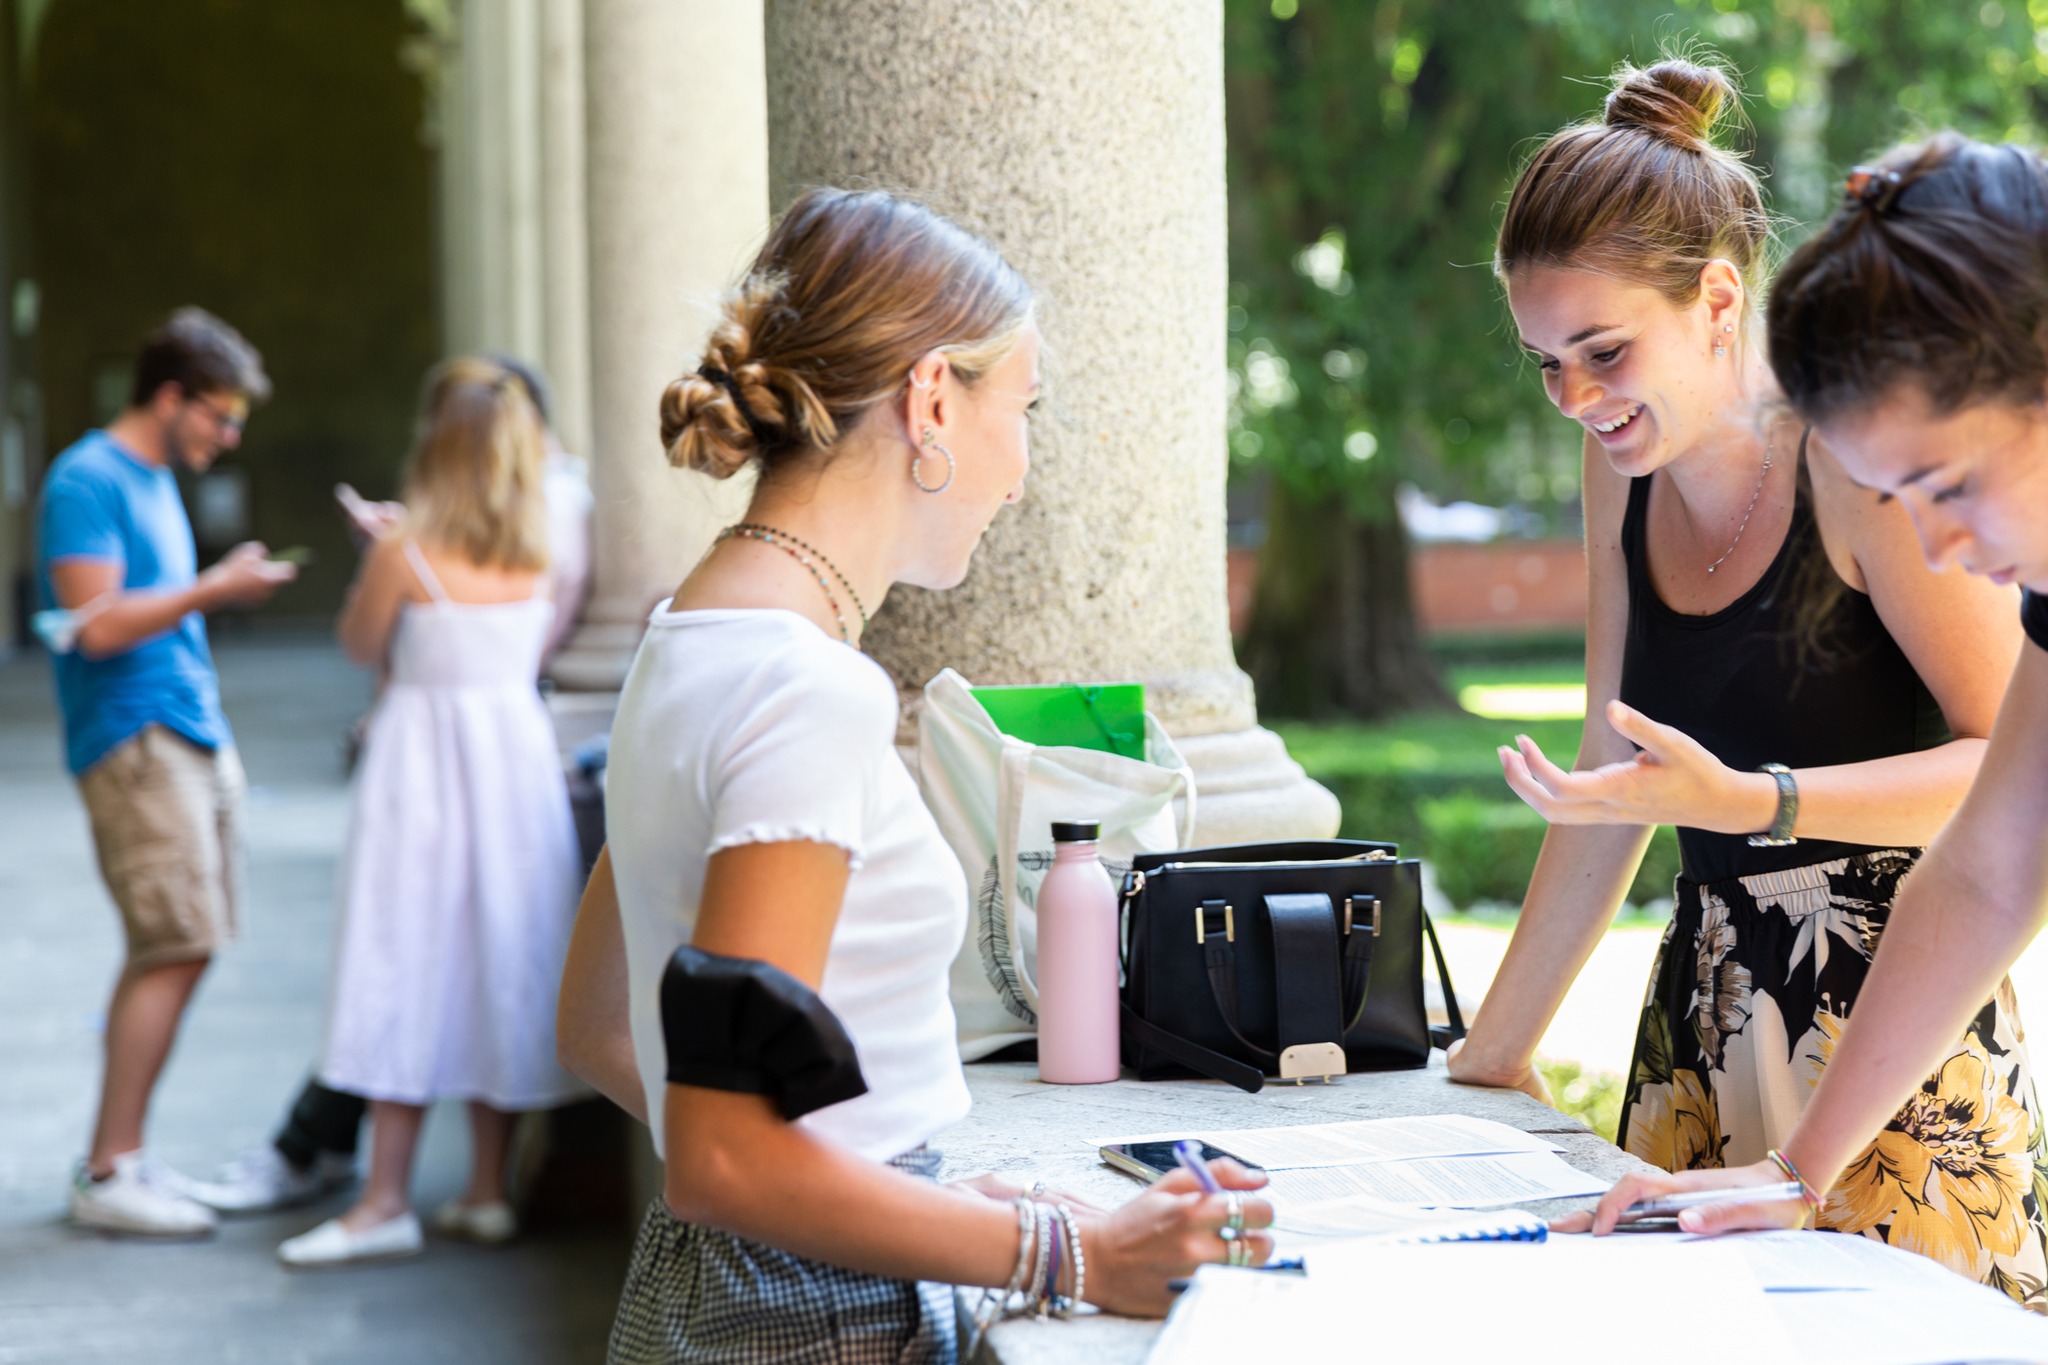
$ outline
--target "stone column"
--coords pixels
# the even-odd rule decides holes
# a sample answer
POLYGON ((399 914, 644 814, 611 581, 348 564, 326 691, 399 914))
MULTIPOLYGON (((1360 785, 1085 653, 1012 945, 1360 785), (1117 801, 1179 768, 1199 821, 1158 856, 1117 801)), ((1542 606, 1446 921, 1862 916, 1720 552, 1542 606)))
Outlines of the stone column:
POLYGON ((435 108, 428 124, 441 149, 442 343, 450 354, 497 350, 540 362, 553 380, 556 429, 570 449, 581 452, 589 447, 588 239, 585 225, 582 0, 471 0, 448 13, 435 34, 430 79, 435 108))
POLYGON ((564 688, 611 693, 621 685, 651 605, 673 588, 708 547, 717 529, 742 514, 748 490, 669 467, 658 437, 658 395, 694 356, 715 317, 717 301, 757 249, 767 223, 766 121, 761 0, 584 0, 593 482, 596 504, 594 588, 578 630, 550 670, 564 688))
POLYGON ((1041 296, 1049 411, 1033 431, 1033 467, 1023 504, 998 517, 964 586, 943 594, 898 587, 865 639, 909 698, 938 669, 951 665, 976 683, 1137 680, 1197 770, 1199 837, 1206 842, 1331 835, 1339 822, 1336 799, 1306 778, 1274 734, 1257 726, 1251 682, 1236 666, 1228 633, 1225 578, 1226 284, 1221 0, 1061 0, 963 5, 954 0, 769 0, 767 23, 772 193, 778 206, 812 183, 904 186, 995 243, 1032 281, 1041 296))
POLYGON ((555 430, 569 450, 587 455, 591 440, 589 302, 589 250, 586 191, 583 0, 540 0, 539 160, 544 293, 541 358, 553 381, 555 430))
POLYGON ((496 349, 539 358, 543 352, 544 306, 541 193, 539 0, 469 0, 456 13, 455 49, 441 88, 443 277, 444 343, 452 353, 496 349))

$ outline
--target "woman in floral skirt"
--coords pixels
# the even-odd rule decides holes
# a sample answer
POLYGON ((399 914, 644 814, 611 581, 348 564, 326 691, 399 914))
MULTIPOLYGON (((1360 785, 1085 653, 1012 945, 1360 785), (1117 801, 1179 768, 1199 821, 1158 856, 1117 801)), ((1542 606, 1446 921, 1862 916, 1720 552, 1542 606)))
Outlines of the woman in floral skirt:
MULTIPOLYGON (((1712 140, 1733 88, 1715 68, 1673 60, 1618 76, 1601 122, 1564 129, 1537 152, 1513 188, 1496 259, 1520 333, 1560 410, 1586 428, 1584 487, 1590 576, 1587 725, 1575 771, 1562 771, 1526 738, 1501 753, 1510 786, 1552 822, 1513 943, 1472 1035, 1451 1061, 1457 1079, 1541 1090, 1530 1068, 1536 1042, 1621 901, 1654 825, 1677 825, 1682 859, 1674 914, 1648 989, 1620 1122, 1623 1146, 1664 1171, 1754 1165, 1785 1144, 1859 999, 1901 881, 1970 787, 2020 644, 2011 589, 1925 569, 1905 510, 1857 486, 1781 395, 1750 326, 1770 229, 1754 174, 1712 140)), ((1819 1209, 1820 1225, 1924 1252, 2025 1302, 2042 1303, 2048 1253, 2034 1180, 2042 1126, 2010 987, 1992 980, 1923 1069, 1922 1098, 1866 1156, 1875 1169, 1926 1176, 1846 1186, 1819 1209)))
POLYGON ((2020 615, 2027 635, 1979 774, 1957 813, 1898 891, 1884 939, 1865 975, 1853 1021, 1826 1015, 1798 1053, 1819 1083, 1776 1162, 1622 1180, 1600 1205, 1595 1226, 1605 1232, 1630 1201, 1678 1189, 1753 1186, 1796 1173, 1810 1199, 1686 1210, 1680 1223, 1698 1233, 1798 1225, 1817 1202, 1822 1226, 1885 1227, 1891 1242, 1927 1252, 2041 1308, 2042 1275, 2031 1259, 2048 1184, 2041 1133, 2003 975, 2048 917, 2048 516, 2048 165, 2035 151, 1942 135, 1853 171, 1836 214, 1785 266, 1769 309, 1772 363, 1786 396, 1871 498, 1904 507, 1930 564, 2026 587, 2020 615))

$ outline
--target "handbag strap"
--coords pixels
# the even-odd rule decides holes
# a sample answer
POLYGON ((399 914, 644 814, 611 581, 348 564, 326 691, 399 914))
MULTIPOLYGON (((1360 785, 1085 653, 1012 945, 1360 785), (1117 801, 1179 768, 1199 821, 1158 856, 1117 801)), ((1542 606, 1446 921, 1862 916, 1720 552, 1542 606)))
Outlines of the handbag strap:
POLYGON ((1202 901, 1198 912, 1202 938, 1202 950, 1205 974, 1210 986, 1212 1002, 1234 1040, 1249 1054, 1269 1066, 1277 1064, 1277 1054, 1250 1041, 1243 1033, 1239 1021, 1235 945, 1235 911, 1220 899, 1202 901))
POLYGON ((1446 1026, 1430 1026, 1429 1031, 1431 1046, 1447 1050, 1450 1044, 1466 1036, 1466 1027, 1444 954, 1430 916, 1424 911, 1422 916, 1424 929, 1431 949, 1445 1004, 1448 1022, 1446 1026))
POLYGON ((1121 1008, 1121 1025, 1124 1035, 1198 1073, 1227 1083, 1248 1093, 1260 1093, 1266 1078, 1259 1069, 1183 1038, 1143 1019, 1126 1003, 1121 1008))
POLYGON ((1327 894, 1275 894, 1263 896, 1272 938, 1278 1049, 1283 1052, 1298 1044, 1325 1043, 1341 1045, 1344 1028, 1339 960, 1332 950, 1341 948, 1336 917, 1327 894))
POLYGON ((1340 1043, 1365 1007, 1373 951, 1375 898, 1358 896, 1350 900, 1352 932, 1341 932, 1328 895, 1299 893, 1264 896, 1271 936, 1277 1019, 1277 1051, 1261 1047, 1246 1036, 1239 1021, 1234 910, 1219 899, 1203 901, 1199 910, 1204 966, 1214 1006, 1236 1044, 1268 1067, 1278 1064, 1279 1052, 1299 1043, 1340 1043), (1334 961, 1329 952, 1334 945, 1339 951, 1334 961))

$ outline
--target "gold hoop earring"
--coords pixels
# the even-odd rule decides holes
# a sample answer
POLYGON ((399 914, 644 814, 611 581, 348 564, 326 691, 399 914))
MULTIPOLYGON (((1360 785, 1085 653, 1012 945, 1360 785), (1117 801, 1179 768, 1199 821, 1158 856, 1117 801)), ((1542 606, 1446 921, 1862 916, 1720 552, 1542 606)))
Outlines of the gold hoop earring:
POLYGON ((957 472, 957 462, 952 452, 945 446, 936 441, 934 432, 929 428, 925 428, 922 434, 924 446, 934 449, 946 459, 949 470, 944 480, 936 486, 926 484, 919 471, 926 452, 920 449, 914 457, 910 470, 913 481, 920 490, 928 494, 940 494, 949 487, 957 472))

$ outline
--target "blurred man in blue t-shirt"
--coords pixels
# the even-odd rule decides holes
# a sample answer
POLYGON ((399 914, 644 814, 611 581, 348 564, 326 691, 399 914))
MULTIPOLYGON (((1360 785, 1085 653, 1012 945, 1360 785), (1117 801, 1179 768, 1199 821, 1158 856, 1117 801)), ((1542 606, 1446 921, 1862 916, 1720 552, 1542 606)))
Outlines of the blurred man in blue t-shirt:
POLYGON ((71 613, 66 648, 52 652, 68 760, 89 813, 100 869, 123 922, 128 951, 105 1019, 105 1075, 90 1150, 74 1176, 70 1208, 76 1221, 112 1231, 164 1235, 203 1235, 215 1226, 212 1211, 181 1193, 182 1179, 145 1156, 142 1133, 149 1100, 193 990, 215 950, 234 936, 240 897, 242 772, 220 702, 202 614, 225 606, 258 604, 296 573, 291 565, 272 562, 261 544, 240 545, 203 574, 196 573, 195 541, 175 483, 173 465, 200 472, 238 444, 251 403, 269 396, 260 356, 233 328, 195 307, 179 310, 147 340, 138 359, 130 404, 106 429, 90 432, 56 458, 45 479, 38 508, 38 579, 45 606, 71 613))

